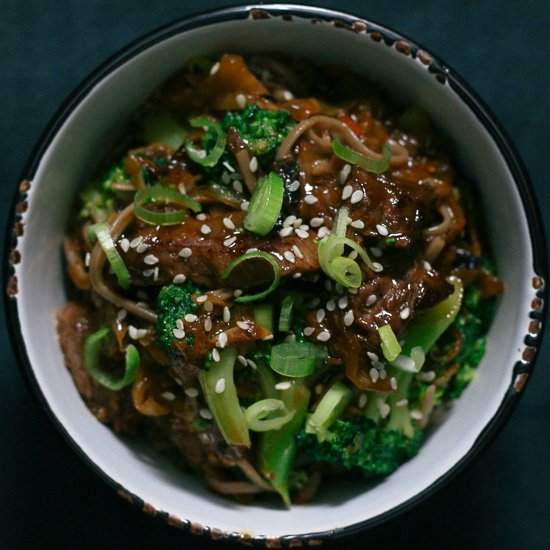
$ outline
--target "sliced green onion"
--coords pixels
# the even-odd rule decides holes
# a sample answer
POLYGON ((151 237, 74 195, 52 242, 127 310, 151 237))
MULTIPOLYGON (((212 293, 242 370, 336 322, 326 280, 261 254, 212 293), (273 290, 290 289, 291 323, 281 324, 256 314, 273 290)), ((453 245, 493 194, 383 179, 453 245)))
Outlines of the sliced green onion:
POLYGON ((220 362, 210 361, 208 365, 208 370, 202 370, 198 376, 206 401, 219 429, 227 443, 231 445, 239 445, 250 447, 250 438, 246 419, 240 405, 234 381, 233 371, 237 353, 236 348, 226 348, 220 352, 220 362), (219 392, 221 386, 223 391, 219 392))
POLYGON ((292 316, 292 312, 296 298, 295 296, 291 295, 287 295, 282 302, 281 311, 279 319, 278 330, 284 332, 290 330, 292 316))
POLYGON ((173 225, 181 223, 186 217, 186 210, 179 210, 171 212, 155 212, 143 207, 147 204, 161 202, 179 205, 190 209, 195 212, 200 212, 202 208, 201 204, 194 200, 182 194, 160 186, 156 186, 143 188, 136 193, 134 199, 136 217, 147 223, 155 225, 173 225))
POLYGON ((96 237, 106 256, 117 278, 118 282, 123 289, 127 289, 129 285, 130 274, 117 250, 116 250, 114 242, 111 236, 109 224, 105 222, 101 222, 90 226, 88 232, 90 237, 96 237))
POLYGON ((297 378, 308 376, 314 372, 320 359, 326 358, 327 354, 326 347, 306 341, 307 342, 286 342, 272 346, 270 364, 272 369, 279 374, 290 377, 297 378))
POLYGON ((306 433, 317 435, 318 442, 322 442, 330 437, 329 428, 341 415, 352 398, 352 390, 340 382, 335 382, 328 390, 323 397, 312 414, 306 419, 305 429, 306 433))
POLYGON ((254 318, 255 324, 266 329, 267 330, 272 333, 274 332, 274 328, 273 317, 274 308, 273 304, 267 303, 262 303, 254 306, 254 318))
POLYGON ((268 262, 272 266, 274 274, 274 278, 270 286, 265 290, 257 294, 237 297, 234 301, 243 303, 263 299, 277 288, 280 278, 280 270, 276 261, 272 255, 262 251, 250 251, 232 261, 223 271, 221 277, 225 280, 230 274, 234 268, 243 262, 254 259, 262 259, 268 262))
POLYGON ((384 143, 383 150, 384 159, 372 159, 346 146, 337 137, 332 140, 332 148, 335 155, 347 162, 358 166, 369 172, 379 174, 385 172, 390 165, 392 154, 388 145, 384 143))
POLYGON ((143 131, 143 138, 148 143, 159 143, 168 147, 176 151, 183 143, 186 132, 173 118, 165 114, 161 114, 145 122, 145 127, 143 131))
POLYGON ((209 130, 213 130, 216 134, 216 141, 212 150, 208 155, 205 150, 199 151, 195 149, 191 141, 186 142, 185 146, 187 154, 193 161, 202 166, 212 167, 217 163, 224 151, 226 142, 226 137, 220 124, 211 119, 203 117, 190 119, 190 125, 195 128, 205 127, 209 130))
POLYGON ((244 226, 247 230, 260 236, 264 236, 271 231, 275 224, 281 211, 283 201, 284 189, 284 181, 274 172, 270 172, 267 176, 260 178, 252 195, 250 201, 244 221, 244 226))
POLYGON ((135 379, 137 370, 140 364, 140 356, 138 351, 135 346, 131 344, 127 346, 125 354, 125 369, 123 377, 119 379, 114 378, 112 374, 108 373, 99 366, 103 341, 109 337, 111 331, 108 326, 104 326, 97 331, 88 336, 83 347, 83 360, 85 368, 93 379, 102 385, 113 391, 119 391, 132 383, 135 379))
POLYGON ((382 351, 384 356, 388 361, 392 361, 396 359, 402 351, 399 343, 390 325, 389 324, 378 328, 378 332, 380 337, 382 351))
POLYGON ((249 429, 254 431, 261 432, 272 430, 279 430, 285 424, 291 420, 294 415, 295 411, 289 412, 284 402, 279 399, 268 398, 257 402, 248 407, 244 413, 249 429))
POLYGON ((334 220, 332 230, 332 234, 337 237, 345 237, 347 229, 348 224, 349 210, 347 207, 341 207, 338 211, 334 220))

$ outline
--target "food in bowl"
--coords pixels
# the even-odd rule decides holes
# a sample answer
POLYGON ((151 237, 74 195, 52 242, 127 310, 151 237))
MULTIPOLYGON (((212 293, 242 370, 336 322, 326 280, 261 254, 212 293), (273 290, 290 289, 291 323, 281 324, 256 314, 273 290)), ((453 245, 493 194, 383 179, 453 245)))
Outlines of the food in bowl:
POLYGON ((216 61, 194 58, 147 101, 80 197, 68 228, 64 246, 72 299, 58 314, 58 332, 66 363, 91 413, 120 433, 142 433, 154 446, 202 474, 211 489, 247 502, 259 493, 278 493, 285 503, 311 501, 324 477, 350 473, 373 479, 389 474, 417 453, 432 413, 460 395, 481 359, 496 296, 503 291, 485 246, 472 186, 455 174, 444 142, 420 108, 393 106, 383 90, 355 74, 336 66, 319 67, 303 60, 273 55, 223 55, 216 61))

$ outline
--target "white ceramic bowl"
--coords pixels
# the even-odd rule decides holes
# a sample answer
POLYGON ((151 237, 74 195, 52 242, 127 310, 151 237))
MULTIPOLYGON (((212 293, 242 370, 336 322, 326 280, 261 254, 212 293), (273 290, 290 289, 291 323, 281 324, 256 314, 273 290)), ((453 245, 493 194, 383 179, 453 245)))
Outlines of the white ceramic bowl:
POLYGON ((532 366, 541 333, 546 265, 543 234, 526 174, 513 148, 482 104, 460 78, 429 53, 391 31, 352 16, 316 8, 278 5, 226 9, 175 23, 136 42, 92 74, 58 112, 32 156, 17 194, 13 214, 14 239, 6 252, 9 323, 21 363, 52 418, 76 450, 94 469, 123 495, 147 511, 165 518, 168 522, 215 538, 250 539, 260 546, 313 545, 328 538, 369 526, 418 501, 467 462, 502 422, 524 386, 532 366), (225 51, 259 51, 284 51, 320 62, 346 64, 395 92, 400 100, 423 106, 440 129, 453 140, 455 160, 480 189, 486 221, 498 267, 506 288, 488 337, 487 351, 476 378, 439 425, 433 429, 418 455, 367 492, 361 484, 330 486, 314 503, 287 510, 275 505, 242 506, 209 492, 200 478, 181 472, 153 452, 145 442, 127 441, 97 421, 85 407, 64 364, 55 329, 54 313, 66 303, 62 264, 61 243, 72 200, 96 161, 120 133, 131 114, 159 84, 193 55, 213 56, 225 51))

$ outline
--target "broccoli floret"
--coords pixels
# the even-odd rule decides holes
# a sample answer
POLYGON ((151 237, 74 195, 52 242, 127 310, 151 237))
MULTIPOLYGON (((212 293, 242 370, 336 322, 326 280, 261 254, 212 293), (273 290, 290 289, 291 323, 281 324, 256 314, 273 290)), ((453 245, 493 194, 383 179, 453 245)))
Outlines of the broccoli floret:
POLYGON ((325 463, 351 470, 358 469, 368 478, 388 475, 394 471, 404 462, 416 455, 422 443, 422 431, 418 429, 414 431, 412 437, 408 437, 398 430, 382 428, 380 424, 362 415, 356 415, 348 419, 339 419, 330 427, 330 438, 320 443, 316 436, 301 432, 298 437, 300 448, 308 459, 314 462, 325 463))
POLYGON ((169 350, 175 338, 172 330, 176 327, 176 321, 183 318, 186 314, 194 312, 198 307, 192 299, 192 294, 202 294, 201 290, 188 281, 182 285, 168 285, 163 287, 158 294, 157 303, 157 313, 158 317, 157 326, 157 344, 169 350))

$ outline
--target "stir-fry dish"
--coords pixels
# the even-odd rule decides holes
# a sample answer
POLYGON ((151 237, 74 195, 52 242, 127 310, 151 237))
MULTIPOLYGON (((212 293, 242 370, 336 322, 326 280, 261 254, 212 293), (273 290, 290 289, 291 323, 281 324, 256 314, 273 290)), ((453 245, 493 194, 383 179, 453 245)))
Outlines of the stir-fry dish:
POLYGON ((340 67, 319 67, 303 60, 273 55, 223 55, 218 60, 194 59, 150 97, 79 197, 64 243, 71 301, 58 314, 58 333, 68 368, 90 412, 118 432, 146 436, 154 447, 202 475, 213 490, 247 503, 260 493, 278 494, 287 505, 312 500, 323 479, 343 474, 373 479, 388 475, 418 452, 431 417, 458 397, 472 378, 483 355, 496 295, 503 291, 484 246, 474 190, 458 178, 449 161, 448 147, 421 109, 393 105, 385 92, 363 78, 340 67))

